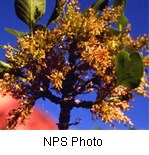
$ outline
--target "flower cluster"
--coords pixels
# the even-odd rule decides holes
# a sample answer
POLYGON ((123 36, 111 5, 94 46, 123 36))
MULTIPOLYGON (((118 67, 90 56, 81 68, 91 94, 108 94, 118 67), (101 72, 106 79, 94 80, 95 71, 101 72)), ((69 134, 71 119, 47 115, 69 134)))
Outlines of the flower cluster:
POLYGON ((27 118, 29 114, 27 107, 31 104, 34 104, 40 93, 41 92, 49 89, 50 87, 59 90, 62 88, 62 81, 67 73, 70 67, 66 64, 65 57, 65 50, 61 49, 59 43, 61 44, 62 36, 56 28, 52 32, 48 31, 46 35, 43 30, 38 30, 32 35, 26 35, 18 38, 18 44, 16 47, 12 47, 9 45, 5 47, 6 51, 6 61, 11 65, 11 70, 7 71, 3 76, 3 79, 0 79, 0 83, 1 83, 0 87, 4 90, 4 93, 11 92, 12 96, 19 100, 21 106, 24 105, 29 105, 25 108, 15 109, 10 115, 13 121, 10 120, 9 127, 14 126, 12 122, 15 122, 16 118, 15 115, 19 116, 22 120, 21 122, 27 118))
POLYGON ((111 65, 110 58, 107 48, 103 46, 100 42, 95 39, 92 38, 87 41, 82 43, 84 44, 81 46, 82 50, 81 57, 81 61, 83 61, 87 63, 91 66, 92 69, 96 70, 98 75, 103 76, 101 77, 105 76, 105 73, 108 67, 111 65))
POLYGON ((132 94, 127 90, 129 89, 123 86, 119 86, 117 87, 111 91, 105 99, 101 101, 99 100, 92 108, 93 114, 97 119, 100 118, 106 123, 108 122, 113 123, 111 122, 115 121, 120 123, 121 121, 125 123, 125 124, 127 123, 131 125, 133 125, 130 119, 124 115, 123 111, 127 111, 129 110, 131 106, 129 102, 130 99, 134 99, 133 98, 132 94))
POLYGON ((31 105, 24 105, 18 108, 19 109, 14 109, 11 111, 10 111, 9 115, 11 116, 7 121, 8 123, 6 127, 6 129, 14 129, 17 124, 17 123, 24 124, 25 124, 26 120, 30 117, 29 116, 32 112, 32 106, 34 105, 29 104, 31 105))
POLYGON ((134 40, 131 36, 127 34, 127 37, 125 34, 122 40, 123 44, 126 46, 129 51, 137 51, 141 49, 144 50, 142 49, 146 50, 149 40, 149 37, 145 34, 144 36, 136 37, 138 38, 134 40))
POLYGON ((62 88, 62 80, 65 80, 64 76, 62 72, 57 72, 59 71, 56 70, 52 71, 52 72, 49 78, 50 78, 50 80, 53 84, 53 86, 59 90, 62 88))
POLYGON ((120 12, 122 8, 120 7, 113 8, 113 7, 105 9, 105 10, 101 16, 99 17, 97 17, 97 15, 94 9, 91 8, 87 10, 87 11, 83 13, 79 12, 79 8, 75 6, 70 3, 69 5, 68 3, 66 15, 62 18, 62 23, 61 28, 60 28, 65 35, 70 39, 74 39, 82 41, 88 39, 86 38, 95 37, 95 35, 101 35, 102 33, 102 32, 106 31, 109 25, 115 22, 116 22, 118 16, 120 16, 120 12))
MULTIPOLYGON (((47 83, 52 82, 55 87, 55 85, 57 80, 52 80, 53 78, 51 77, 56 77, 58 76, 54 76, 54 69, 58 71, 59 73, 59 70, 63 72, 66 74, 68 70, 68 67, 65 62, 65 56, 64 58, 65 51, 60 50, 60 48, 58 51, 59 46, 56 45, 62 40, 62 35, 56 31, 59 31, 55 29, 51 32, 47 32, 47 34, 45 34, 45 32, 37 30, 34 35, 28 35, 18 38, 18 46, 15 48, 11 48, 11 50, 10 51, 10 46, 7 47, 6 60, 12 67, 14 70, 14 72, 10 73, 5 73, 4 78, 5 83, 4 84, 11 92, 13 89, 18 92, 25 89, 23 88, 26 87, 29 89, 29 86, 33 86, 34 84, 34 91, 39 89, 39 87, 43 85, 43 81, 41 80, 45 80, 47 83), (17 73, 15 74, 15 70, 20 71, 21 76, 17 73), (17 78, 16 74, 19 76, 17 78), (50 77, 52 78, 47 78, 50 77), (9 87, 8 85, 9 82, 9 87)), ((63 73, 61 73, 62 77, 63 80, 63 73)))
POLYGON ((133 125, 130 119, 126 116, 124 114, 121 110, 119 106, 120 105, 122 105, 129 108, 129 106, 127 102, 125 101, 112 102, 111 104, 108 103, 104 101, 103 102, 99 104, 95 104, 92 108, 93 113, 93 117, 96 117, 97 119, 101 118, 101 120, 105 123, 110 122, 112 124, 113 121, 115 121, 119 123, 122 121, 122 123, 123 121, 125 125, 126 124, 128 123, 133 126, 133 125))
POLYGON ((136 87, 134 91, 140 95, 143 95, 145 97, 149 97, 149 86, 148 77, 146 73, 144 73, 144 75, 141 80, 140 84, 137 88, 136 87))
MULTIPOLYGON (((22 118, 23 121, 28 115, 32 106, 38 98, 38 94, 47 90, 55 90, 63 96, 64 94, 72 100, 82 93, 89 93, 95 90, 97 95, 95 103, 92 108, 93 116, 97 118, 101 118, 105 123, 114 121, 128 123, 132 125, 132 123, 129 118, 124 115, 124 111, 128 111, 131 106, 129 102, 133 98, 132 91, 122 86, 116 86, 115 63, 115 59, 120 50, 124 49, 130 53, 133 51, 140 51, 147 49, 147 45, 149 41, 149 37, 145 35, 136 39, 133 39, 130 34, 130 27, 129 23, 122 33, 121 33, 111 28, 111 25, 115 23, 120 15, 122 8, 121 6, 105 8, 101 15, 97 14, 92 7, 83 13, 81 13, 77 0, 71 0, 71 2, 66 5, 64 16, 60 16, 59 22, 57 22, 56 28, 49 30, 37 30, 32 34, 28 34, 18 38, 18 45, 15 47, 5 46, 6 51, 6 62, 10 64, 11 69, 6 72, 0 82, 1 87, 7 92, 11 92, 14 97, 20 100, 20 102, 24 107, 15 111, 10 114, 14 121, 17 116, 22 118)), ((146 77, 144 76, 141 81, 140 86, 133 91, 146 96, 149 88, 146 77)), ((148 64, 148 58, 147 57, 143 60, 146 67, 148 64)))

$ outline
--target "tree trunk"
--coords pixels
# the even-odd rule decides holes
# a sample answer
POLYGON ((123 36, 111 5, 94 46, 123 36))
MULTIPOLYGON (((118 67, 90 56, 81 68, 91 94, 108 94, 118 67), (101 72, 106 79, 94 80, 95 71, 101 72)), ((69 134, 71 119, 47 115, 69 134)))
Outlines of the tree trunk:
POLYGON ((65 103, 67 104, 62 104, 61 107, 60 115, 59 119, 59 123, 58 126, 59 130, 67 130, 69 128, 70 114, 71 108, 67 105, 70 103, 65 103))

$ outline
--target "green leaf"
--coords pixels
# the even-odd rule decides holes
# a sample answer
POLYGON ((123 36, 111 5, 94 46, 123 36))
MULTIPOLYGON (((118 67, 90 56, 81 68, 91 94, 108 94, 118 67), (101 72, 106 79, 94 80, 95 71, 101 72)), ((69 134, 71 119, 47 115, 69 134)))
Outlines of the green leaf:
POLYGON ((88 10, 90 8, 94 8, 94 9, 96 12, 103 11, 104 8, 108 5, 109 1, 110 0, 96 0, 96 2, 92 4, 89 8, 83 11, 82 14, 85 15, 85 14, 88 10))
POLYGON ((32 30, 34 24, 44 15, 46 8, 46 0, 15 0, 15 10, 16 14, 18 17, 20 19, 28 25, 31 30, 32 30))
POLYGON ((16 36, 19 37, 26 35, 26 33, 25 32, 19 31, 9 28, 5 28, 5 30, 11 34, 16 36))
POLYGON ((61 14, 64 8, 65 0, 56 0, 55 7, 49 20, 47 24, 47 28, 49 24, 50 24, 58 18, 61 14))
POLYGON ((122 51, 116 56, 115 65, 117 80, 116 85, 122 85, 130 89, 133 89, 139 86, 141 79, 143 75, 144 69, 143 63, 140 54, 137 52, 133 52, 130 54, 125 51, 122 51))
POLYGON ((124 13, 123 11, 120 17, 118 17, 118 19, 117 23, 116 23, 118 28, 119 28, 120 31, 123 31, 124 27, 128 24, 128 20, 124 14, 124 13))
POLYGON ((95 9, 96 12, 101 11, 108 5, 109 1, 110 0, 97 0, 91 7, 95 9))
POLYGON ((12 67, 8 64, 2 61, 0 61, 0 73, 1 73, 5 71, 6 71, 12 67))
POLYGON ((119 35, 120 33, 120 31, 113 28, 109 28, 109 31, 111 35, 119 35))
POLYGON ((124 13, 124 11, 126 4, 126 0, 115 0, 114 3, 114 7, 121 6, 123 6, 123 10, 121 12, 121 16, 117 18, 119 19, 117 21, 116 24, 120 31, 124 31, 123 30, 128 23, 128 19, 126 17, 124 13))
POLYGON ((46 31, 46 29, 47 29, 45 25, 39 24, 35 25, 34 24, 33 30, 34 32, 38 30, 41 30, 46 31))
POLYGON ((114 5, 115 7, 119 6, 119 5, 124 7, 125 9, 126 4, 126 0, 116 0, 114 1, 114 5))

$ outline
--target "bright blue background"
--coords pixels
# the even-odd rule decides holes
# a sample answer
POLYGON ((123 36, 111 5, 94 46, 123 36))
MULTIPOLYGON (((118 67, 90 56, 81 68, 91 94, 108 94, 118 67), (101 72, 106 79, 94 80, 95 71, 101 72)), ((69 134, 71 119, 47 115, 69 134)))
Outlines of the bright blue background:
MULTIPOLYGON (((15 45, 16 43, 16 38, 3 29, 7 27, 22 31, 28 31, 28 27, 21 21, 16 17, 14 9, 14 0, 1 0, 0 5, 0 45, 2 45, 10 43, 10 45, 15 45)), ((131 35, 135 38, 140 35, 143 35, 144 33, 148 33, 148 13, 149 15, 148 8, 148 0, 127 0, 126 10, 125 13, 129 20, 129 21, 132 25, 132 30, 131 35)), ((130 111, 126 112, 126 115, 130 117, 135 126, 136 129, 149 129, 149 99, 138 96, 137 96, 136 100, 132 103, 133 108, 130 109, 130 111)), ((95 129, 95 127, 99 127, 103 129, 110 129, 109 125, 102 123, 102 121, 98 120, 92 120, 91 118, 92 116, 89 110, 83 109, 78 109, 74 108, 71 113, 71 122, 74 122, 76 118, 81 118, 81 124, 71 127, 73 129, 95 129)), ((51 115, 55 117, 58 123, 58 119, 60 110, 59 106, 52 103, 47 100, 46 101, 38 100, 37 102, 37 106, 39 106, 43 109, 44 109, 46 113, 51 115)), ((42 18, 38 23, 46 24, 51 14, 53 7, 54 9, 55 1, 53 0, 47 0, 47 11, 43 18, 42 18)), ((81 9, 83 10, 91 5, 96 0, 80 0, 81 5, 81 9)), ((121 125, 116 124, 117 129, 129 129, 122 124, 119 124, 121 125)), ((0 50, 0 60, 3 60, 5 51, 1 49, 0 50)), ((94 98, 94 94, 93 94, 86 96, 86 99, 91 100, 94 98)))

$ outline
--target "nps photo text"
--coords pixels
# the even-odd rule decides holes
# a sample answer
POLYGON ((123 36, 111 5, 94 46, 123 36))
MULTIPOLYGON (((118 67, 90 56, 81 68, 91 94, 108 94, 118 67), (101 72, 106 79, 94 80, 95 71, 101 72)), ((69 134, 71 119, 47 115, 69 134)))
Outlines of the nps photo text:
POLYGON ((87 146, 94 146, 99 147, 103 145, 103 143, 102 139, 96 137, 88 138, 78 136, 77 138, 77 136, 69 137, 64 136, 62 137, 55 136, 53 137, 44 137, 43 140, 43 145, 48 147, 61 146, 65 147, 66 146, 81 146, 81 147, 85 146, 89 147, 87 146))

